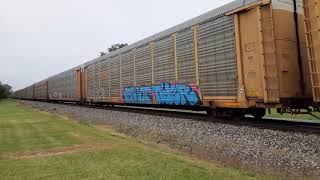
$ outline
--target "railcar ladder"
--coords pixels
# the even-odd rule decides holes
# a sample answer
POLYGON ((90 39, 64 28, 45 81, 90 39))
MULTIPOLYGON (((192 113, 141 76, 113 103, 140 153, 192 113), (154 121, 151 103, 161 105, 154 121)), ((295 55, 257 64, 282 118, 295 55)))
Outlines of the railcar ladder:
POLYGON ((320 40, 319 35, 320 37, 320 25, 319 20, 320 22, 319 13, 319 0, 315 0, 311 1, 312 2, 311 4, 309 0, 303 0, 304 18, 304 22, 306 34, 307 45, 308 61, 310 74, 313 97, 314 102, 320 102, 320 87, 319 83, 320 77, 319 78, 320 73, 317 66, 319 66, 320 68, 320 59, 315 54, 315 48, 319 47, 320 49, 320 42, 316 40, 320 40), (319 39, 317 39, 314 36, 316 32, 319 39), (311 24, 311 20, 314 24, 311 24), (317 44, 314 43, 319 42, 317 44))
POLYGON ((275 38, 273 16, 272 7, 258 7, 259 28, 261 44, 261 56, 264 61, 263 67, 264 73, 264 88, 265 86, 264 101, 266 103, 278 103, 280 100, 279 87, 278 70, 276 55, 275 38))

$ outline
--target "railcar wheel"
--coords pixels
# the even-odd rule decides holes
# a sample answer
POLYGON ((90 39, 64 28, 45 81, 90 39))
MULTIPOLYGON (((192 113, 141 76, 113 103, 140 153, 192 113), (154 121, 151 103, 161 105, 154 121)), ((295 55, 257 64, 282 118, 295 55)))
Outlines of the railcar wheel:
POLYGON ((256 109, 252 109, 249 114, 251 114, 251 115, 255 117, 253 118, 260 119, 265 116, 266 112, 266 109, 262 108, 258 108, 256 109))

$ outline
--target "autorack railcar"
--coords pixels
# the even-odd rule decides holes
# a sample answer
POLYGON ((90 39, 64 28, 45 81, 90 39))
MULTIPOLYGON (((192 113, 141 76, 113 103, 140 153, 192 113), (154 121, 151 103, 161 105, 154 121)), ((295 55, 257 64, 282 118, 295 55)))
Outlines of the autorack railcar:
POLYGON ((48 81, 44 81, 46 80, 39 82, 34 84, 33 87, 33 99, 38 100, 48 100, 48 81))
POLYGON ((80 101, 81 99, 79 94, 78 94, 80 86, 80 82, 77 81, 80 80, 80 77, 76 77, 81 73, 76 70, 78 68, 74 68, 74 69, 69 70, 59 74, 52 77, 47 80, 48 84, 48 96, 50 100, 63 101, 80 101))
MULTIPOLYGON (((63 100, 101 104, 117 104, 182 107, 203 107, 213 109, 216 115, 241 115, 249 113, 257 117, 263 116, 266 108, 278 108, 282 113, 294 108, 307 108, 315 104, 318 94, 316 93, 318 80, 315 80, 316 69, 320 67, 310 66, 310 53, 312 44, 316 44, 315 40, 310 40, 310 33, 305 31, 308 27, 308 21, 304 21, 304 12, 306 7, 298 0, 237 0, 176 26, 116 51, 105 55, 63 73, 44 80, 47 84, 47 96, 47 100, 63 100)), ((315 16, 316 11, 307 11, 309 16, 315 16)), ((35 88, 35 95, 39 89, 39 88, 35 88)), ((315 28, 312 24, 311 29, 315 28)))

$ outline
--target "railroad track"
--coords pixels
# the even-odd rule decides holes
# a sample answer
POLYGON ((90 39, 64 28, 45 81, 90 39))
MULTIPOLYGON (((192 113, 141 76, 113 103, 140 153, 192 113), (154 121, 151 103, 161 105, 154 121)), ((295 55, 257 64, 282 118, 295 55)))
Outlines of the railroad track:
POLYGON ((315 122, 306 121, 301 119, 302 120, 296 119, 282 118, 264 117, 263 120, 265 120, 270 123, 272 123, 276 125, 278 124, 284 126, 290 126, 298 128, 302 128, 300 129, 304 132, 306 132, 310 131, 310 133, 314 132, 310 130, 315 130, 320 132, 320 119, 317 123, 316 119, 315 122))
POLYGON ((196 111, 176 109, 154 108, 149 107, 127 106, 120 105, 110 106, 95 106, 79 104, 71 103, 60 103, 54 102, 57 104, 61 104, 73 106, 77 106, 89 108, 93 108, 125 112, 136 113, 150 115, 162 116, 178 118, 182 118, 189 119, 197 121, 209 121, 213 123, 223 123, 238 126, 246 126, 264 129, 270 129, 275 130, 286 131, 299 132, 307 134, 320 134, 320 120, 317 122, 311 122, 309 121, 285 118, 281 118, 265 117, 261 119, 256 119, 251 116, 247 116, 243 118, 235 119, 222 118, 218 117, 214 117, 209 115, 204 111, 196 111))

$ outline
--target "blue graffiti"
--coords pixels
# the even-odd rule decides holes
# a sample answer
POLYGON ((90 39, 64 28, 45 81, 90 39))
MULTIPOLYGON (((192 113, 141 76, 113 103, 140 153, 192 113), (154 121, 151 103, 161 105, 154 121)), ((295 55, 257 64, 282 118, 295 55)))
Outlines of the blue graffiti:
POLYGON ((152 88, 147 86, 143 86, 139 87, 129 87, 124 89, 123 92, 122 96, 125 103, 140 104, 152 104, 152 88))
POLYGON ((124 103, 139 104, 152 104, 154 98, 157 104, 170 105, 196 105, 200 103, 200 98, 197 91, 193 90, 193 88, 188 85, 175 83, 176 84, 166 83, 161 83, 158 85, 146 86, 134 87, 130 87, 124 88, 122 95, 124 103))

